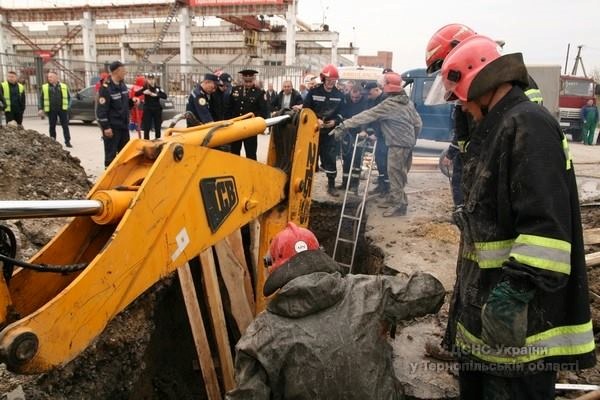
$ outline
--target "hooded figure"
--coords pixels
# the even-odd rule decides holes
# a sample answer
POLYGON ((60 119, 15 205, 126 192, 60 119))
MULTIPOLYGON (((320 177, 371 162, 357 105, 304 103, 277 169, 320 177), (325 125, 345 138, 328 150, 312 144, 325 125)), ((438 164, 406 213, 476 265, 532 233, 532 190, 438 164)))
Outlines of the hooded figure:
POLYGON ((290 224, 273 239, 270 249, 272 264, 263 290, 265 295, 275 294, 264 312, 258 315, 236 346, 236 377, 237 387, 226 395, 227 400, 248 399, 344 400, 363 399, 393 400, 402 398, 402 389, 395 377, 392 362, 392 349, 381 326, 386 323, 396 324, 398 321, 437 312, 443 301, 445 292, 441 283, 431 275, 422 273, 407 278, 403 276, 391 276, 343 275, 337 263, 319 249, 318 241, 310 231, 290 224))

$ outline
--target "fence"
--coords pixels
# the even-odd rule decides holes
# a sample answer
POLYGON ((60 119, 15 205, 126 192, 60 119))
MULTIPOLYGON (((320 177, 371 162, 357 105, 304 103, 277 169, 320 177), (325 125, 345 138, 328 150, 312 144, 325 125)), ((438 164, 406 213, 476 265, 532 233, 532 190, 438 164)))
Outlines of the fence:
MULTIPOLYGON (((299 66, 230 65, 186 64, 178 64, 126 63, 127 73, 126 82, 132 85, 136 75, 152 73, 158 77, 158 82, 168 94, 178 112, 184 112, 188 96, 196 83, 200 81, 204 74, 221 70, 228 73, 236 79, 240 70, 248 68, 256 69, 259 73, 258 78, 266 88, 270 82, 277 91, 281 89, 283 81, 291 80, 295 88, 299 88, 303 75, 303 68, 299 66)), ((39 97, 39 87, 45 82, 47 73, 53 71, 57 73, 60 81, 68 85, 73 94, 97 82, 101 73, 108 70, 108 63, 97 63, 66 59, 55 59, 45 60, 38 56, 28 56, 0 53, 0 81, 5 81, 7 72, 12 71, 17 73, 19 81, 24 84, 26 89, 27 108, 24 116, 33 116, 37 113, 39 97)))

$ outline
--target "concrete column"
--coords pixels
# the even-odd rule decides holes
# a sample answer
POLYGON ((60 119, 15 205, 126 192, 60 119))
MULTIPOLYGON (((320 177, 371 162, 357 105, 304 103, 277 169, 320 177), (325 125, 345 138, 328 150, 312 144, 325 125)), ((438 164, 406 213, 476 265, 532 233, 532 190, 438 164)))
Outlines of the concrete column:
POLYGON ((337 51, 339 38, 337 37, 331 41, 331 63, 337 66, 338 60, 338 56, 337 51))
POLYGON ((83 52, 85 64, 85 85, 91 84, 91 79, 97 75, 97 69, 95 65, 97 61, 97 52, 95 32, 95 17, 91 11, 84 11, 82 21, 81 19, 82 31, 82 38, 83 52))
MULTIPOLYGON (((1 25, 8 22, 5 15, 0 14, 0 53, 12 53, 13 51, 12 46, 11 33, 1 25)), ((8 65, 9 61, 7 56, 0 54, 0 65, 2 69, 2 77, 5 78, 9 68, 8 65)))
POLYGON ((286 17, 287 28, 286 29, 286 48, 285 65, 290 66, 295 64, 296 52, 296 23, 297 13, 296 0, 293 0, 293 2, 289 4, 286 17))
MULTIPOLYGON (((193 56, 192 45, 192 38, 191 29, 192 21, 189 8, 183 5, 180 10, 179 20, 180 34, 180 64, 191 64, 193 56)), ((185 66, 184 68, 183 65, 181 71, 185 73, 191 72, 189 67, 185 66)))
POLYGON ((127 52, 124 44, 121 40, 121 42, 119 42, 120 52, 120 61, 125 64, 126 62, 126 56, 127 52))

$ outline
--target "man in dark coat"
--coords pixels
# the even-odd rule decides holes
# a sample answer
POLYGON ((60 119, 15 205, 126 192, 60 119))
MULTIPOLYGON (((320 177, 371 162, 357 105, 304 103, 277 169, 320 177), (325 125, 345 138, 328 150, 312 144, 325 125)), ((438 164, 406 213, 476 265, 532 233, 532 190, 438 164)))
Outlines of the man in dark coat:
POLYGON ((271 106, 274 113, 283 109, 294 109, 296 110, 302 108, 303 100, 301 95, 298 91, 294 89, 291 81, 288 80, 283 82, 282 86, 282 90, 273 98, 271 106))
POLYGON ((474 35, 462 41, 448 55, 440 68, 447 101, 460 100, 463 110, 469 113, 477 124, 465 147, 462 186, 465 200, 464 207, 456 216, 462 232, 456 283, 450 307, 448 326, 444 343, 447 349, 455 351, 459 359, 460 398, 468 400, 539 400, 555 398, 556 371, 589 368, 595 364, 595 344, 591 318, 577 185, 567 141, 556 120, 545 108, 529 100, 523 91, 529 81, 522 54, 501 54, 495 41, 484 36, 474 35))
POLYGON ((270 273, 263 290, 265 295, 275 294, 264 312, 258 315, 236 346, 236 376, 237 388, 227 393, 226 400, 259 400, 282 399, 311 400, 398 400, 403 397, 401 387, 395 377, 392 361, 392 349, 382 331, 382 323, 395 324, 399 321, 437 312, 443 300, 445 292, 441 283, 430 274, 418 273, 408 278, 403 276, 342 275, 336 262, 320 250, 316 237, 309 230, 298 227, 290 222, 284 230, 274 237, 270 249, 271 262, 270 273))
MULTIPOLYGON (((248 113, 252 113, 257 117, 268 118, 269 110, 267 103, 265 91, 256 87, 256 77, 257 71, 250 69, 246 69, 239 72, 242 76, 243 84, 238 86, 233 87, 231 95, 228 101, 226 116, 227 119, 233 118, 244 115, 248 113)), ((231 143, 231 152, 240 156, 242 144, 247 158, 257 160, 257 154, 258 140, 256 136, 231 143)))

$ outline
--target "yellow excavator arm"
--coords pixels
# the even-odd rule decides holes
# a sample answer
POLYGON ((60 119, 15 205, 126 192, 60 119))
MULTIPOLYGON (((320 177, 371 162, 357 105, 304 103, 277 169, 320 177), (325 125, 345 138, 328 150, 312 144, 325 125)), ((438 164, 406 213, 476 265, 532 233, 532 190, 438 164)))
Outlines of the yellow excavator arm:
MULTIPOLYGON (((307 226, 312 180, 317 158, 318 126, 315 114, 308 109, 297 113, 266 120, 249 115, 233 120, 218 122, 191 128, 169 129, 162 140, 131 140, 90 190, 87 200, 60 203, 0 202, 0 219, 60 215, 77 215, 44 247, 27 263, 40 266, 82 266, 53 272, 43 272, 29 268, 19 268, 13 273, 0 279, 0 359, 11 371, 21 373, 39 373, 70 361, 85 349, 103 330, 111 319, 156 282, 251 221, 258 220, 260 227, 260 239, 255 281, 256 288, 261 288, 265 278, 262 261, 272 237, 290 221, 307 226), (263 133, 268 125, 287 124, 292 135, 271 134, 267 164, 261 163, 222 151, 219 147, 235 141, 263 133)), ((264 308, 265 302, 261 290, 254 290, 257 310, 264 308)))

